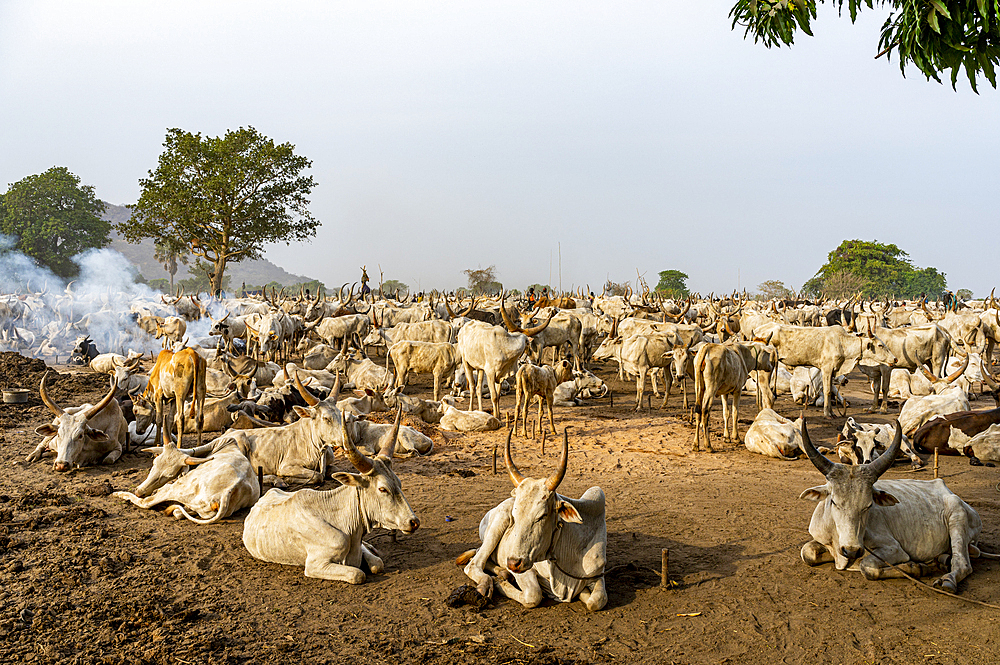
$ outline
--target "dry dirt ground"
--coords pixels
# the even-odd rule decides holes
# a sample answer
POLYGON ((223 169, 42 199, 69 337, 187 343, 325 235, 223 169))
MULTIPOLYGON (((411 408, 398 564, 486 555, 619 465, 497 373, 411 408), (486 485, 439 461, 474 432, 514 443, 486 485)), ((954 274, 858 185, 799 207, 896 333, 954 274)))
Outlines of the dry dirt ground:
MULTIPOLYGON (((931 593, 907 580, 867 582, 857 573, 807 567, 798 559, 814 504, 796 497, 823 479, 808 461, 779 462, 718 441, 715 454, 689 452, 693 430, 684 420, 677 396, 665 410, 631 412, 634 385, 613 381, 614 407, 605 397, 593 406, 557 410, 557 427, 570 425, 571 459, 560 492, 575 497, 597 484, 607 493, 609 606, 590 614, 578 603, 547 603, 531 611, 503 598, 481 611, 446 605, 448 594, 467 581, 453 559, 478 543, 478 523, 485 512, 509 495, 511 488, 500 458, 498 476, 491 472, 493 450, 504 433, 469 434, 446 440, 437 432, 435 452, 424 458, 398 459, 395 467, 422 526, 415 534, 394 540, 382 529, 366 537, 382 551, 388 570, 358 586, 304 578, 301 569, 256 561, 241 543, 243 512, 212 526, 199 526, 135 507, 107 496, 113 490, 132 489, 144 478, 150 458, 133 452, 112 466, 55 474, 48 462, 26 466, 23 460, 40 438, 32 430, 50 418, 37 396, 38 369, 2 356, 0 383, 34 389, 29 405, 0 407, 0 662, 75 663, 819 663, 988 663, 1000 652, 1000 611, 931 593), (662 549, 669 549, 669 573, 677 588, 659 588, 662 549)), ((941 477, 983 516, 983 549, 1000 552, 1000 469, 969 466, 965 458, 941 458, 941 477)), ((979 559, 960 590, 963 597, 1000 605, 1000 564, 979 559)), ((107 384, 86 369, 59 378, 52 393, 64 405, 97 399, 107 384)), ((515 438, 515 459, 527 475, 548 475, 559 452, 550 438, 543 458, 538 441, 515 438)), ((842 418, 827 424, 810 408, 814 442, 832 440, 842 418)), ((932 474, 897 466, 886 477, 928 479, 932 474)), ((742 433, 756 412, 752 397, 743 396, 742 433)), ((864 396, 857 376, 846 390, 857 404, 864 396)), ((798 410, 782 397, 778 410, 794 417, 798 410)), ((427 393, 426 380, 410 392, 427 393)), ((721 430, 717 405, 713 432, 721 430)), ((609 380, 610 367, 598 371, 609 380)))

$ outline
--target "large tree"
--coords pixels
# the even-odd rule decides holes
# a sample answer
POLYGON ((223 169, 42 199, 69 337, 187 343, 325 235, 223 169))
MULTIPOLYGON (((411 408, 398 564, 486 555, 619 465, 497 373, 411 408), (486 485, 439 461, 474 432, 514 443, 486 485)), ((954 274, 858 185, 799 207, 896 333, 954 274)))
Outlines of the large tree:
MULTIPOLYGON (((939 73, 949 70, 953 88, 963 68, 972 88, 976 91, 978 75, 982 74, 995 89, 996 85, 995 67, 1000 60, 1000 2, 993 0, 846 0, 852 23, 861 9, 888 6, 891 12, 882 27, 877 57, 896 51, 899 57, 899 66, 904 75, 906 64, 913 64, 929 79, 940 81, 939 73)), ((762 42, 768 47, 792 44, 798 30, 812 37, 811 20, 816 18, 818 0, 738 0, 730 12, 734 29, 738 25, 745 27, 745 35, 753 35, 755 42, 762 42)), ((830 0, 841 11, 845 0, 830 0)))
POLYGON ((688 275, 678 270, 666 270, 658 273, 659 281, 655 289, 656 291, 673 298, 686 298, 689 294, 689 290, 686 282, 688 275))
POLYGON ((486 268, 470 269, 463 270, 463 273, 467 276, 469 289, 475 295, 479 295, 487 293, 499 292, 501 287, 500 283, 496 281, 497 272, 494 264, 486 268))
POLYGON ((807 292, 823 293, 829 297, 841 297, 854 287, 846 285, 852 280, 863 295, 871 297, 891 296, 909 298, 924 294, 933 298, 938 297, 946 288, 945 274, 934 268, 915 268, 909 258, 907 253, 895 245, 854 239, 843 241, 839 246, 828 254, 828 260, 804 287, 807 292))
POLYGON ((99 217, 105 212, 105 204, 96 198, 93 186, 80 184, 80 179, 64 167, 53 167, 40 174, 29 176, 11 185, 8 191, 0 197, 0 232, 17 238, 14 248, 31 257, 60 277, 69 278, 76 276, 80 268, 70 259, 86 249, 103 247, 110 243, 109 233, 111 225, 99 217))
POLYGON ((312 165, 308 159, 295 153, 291 143, 278 144, 249 127, 229 131, 222 137, 206 137, 177 129, 169 129, 157 168, 140 181, 141 195, 130 219, 115 227, 130 243, 152 237, 159 245, 205 260, 197 262, 208 278, 211 292, 216 294, 222 289, 225 270, 229 263, 261 258, 264 245, 273 242, 301 241, 314 236, 319 223, 308 211, 308 197, 316 181, 302 172, 312 165))

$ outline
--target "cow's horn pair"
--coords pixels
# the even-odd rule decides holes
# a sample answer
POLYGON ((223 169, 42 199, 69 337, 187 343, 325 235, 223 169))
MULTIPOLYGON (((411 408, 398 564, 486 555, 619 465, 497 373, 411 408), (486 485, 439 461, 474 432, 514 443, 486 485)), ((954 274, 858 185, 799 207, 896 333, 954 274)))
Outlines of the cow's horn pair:
MULTIPOLYGON (((562 452, 557 470, 550 476, 546 480, 546 487, 550 492, 554 492, 558 488, 564 477, 567 469, 568 457, 568 426, 564 430, 564 439, 562 452)), ((510 446, 513 428, 509 428, 507 435, 504 456, 509 475, 515 487, 519 486, 526 478, 518 469, 512 460, 510 446)))
MULTIPOLYGON (((885 453, 868 464, 860 465, 862 469, 872 476, 873 481, 882 476, 893 464, 901 446, 902 436, 902 429, 900 423, 894 420, 895 434, 892 443, 885 453)), ((814 447, 808 435, 805 419, 803 417, 801 428, 803 447, 812 464, 827 478, 839 465, 829 460, 814 447)))
MULTIPOLYGON (((92 407, 86 412, 85 417, 87 421, 91 420, 108 406, 114 398, 114 394, 116 390, 116 385, 113 375, 110 379, 110 387, 109 391, 101 401, 92 407)), ((40 396, 43 402, 50 410, 57 417, 64 415, 65 411, 60 407, 49 397, 45 386, 49 371, 46 371, 41 380, 39 390, 40 396)))

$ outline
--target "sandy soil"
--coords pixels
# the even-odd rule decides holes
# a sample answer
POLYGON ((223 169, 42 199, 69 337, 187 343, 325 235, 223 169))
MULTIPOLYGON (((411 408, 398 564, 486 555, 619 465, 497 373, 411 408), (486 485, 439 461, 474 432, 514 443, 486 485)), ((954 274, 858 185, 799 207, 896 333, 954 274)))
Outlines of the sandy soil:
MULTIPOLYGON (((395 467, 422 526, 415 534, 394 540, 382 529, 366 537, 382 551, 388 569, 359 586, 308 579, 297 568, 259 562, 248 555, 241 542, 243 512, 212 526, 198 526, 126 504, 108 496, 112 490, 132 489, 144 478, 150 458, 133 452, 112 466, 55 474, 48 463, 25 465, 24 458, 40 439, 32 430, 50 417, 37 398, 37 377, 27 370, 21 383, 35 391, 29 404, 0 406, 0 662, 75 663, 805 663, 986 663, 997 659, 1000 612, 931 593, 907 580, 867 582, 857 573, 807 567, 798 559, 814 504, 796 497, 823 479, 807 460, 787 462, 764 458, 717 440, 715 454, 689 452, 693 433, 675 396, 665 410, 631 412, 634 385, 612 381, 616 402, 556 411, 557 427, 570 426, 570 467, 559 492, 576 497, 595 484, 607 492, 609 605, 603 611, 588 614, 580 603, 548 603, 530 611, 505 598, 482 610, 449 607, 444 599, 467 580, 453 559, 478 543, 478 523, 485 512, 510 494, 501 454, 498 476, 491 472, 493 448, 504 440, 502 432, 435 438, 436 450, 426 458, 398 459, 395 467), (671 589, 659 588, 661 551, 669 548, 671 589)), ((984 519, 982 542, 987 551, 1000 551, 998 469, 969 466, 965 458, 941 458, 941 475, 984 519)), ((1000 564, 981 560, 960 588, 962 597, 1000 604, 1000 564)), ((107 385, 102 377, 74 370, 79 375, 60 379, 52 392, 63 405, 96 400, 107 385)), ((538 441, 517 437, 515 456, 523 473, 547 476, 559 451, 550 437, 543 457, 538 441)), ((827 424, 810 408, 813 441, 831 441, 842 418, 827 424)), ((742 397, 741 433, 756 414, 752 397, 742 397)), ((902 464, 886 474, 891 478, 931 478, 930 469, 912 475, 902 464)), ((854 375, 846 393, 861 402, 860 381, 854 375)), ((794 417, 798 410, 782 397, 777 410, 794 417)), ((428 393, 426 379, 409 392, 428 393)), ((713 434, 722 429, 716 406, 713 434)), ((12 380, 0 366, 0 380, 12 380)))

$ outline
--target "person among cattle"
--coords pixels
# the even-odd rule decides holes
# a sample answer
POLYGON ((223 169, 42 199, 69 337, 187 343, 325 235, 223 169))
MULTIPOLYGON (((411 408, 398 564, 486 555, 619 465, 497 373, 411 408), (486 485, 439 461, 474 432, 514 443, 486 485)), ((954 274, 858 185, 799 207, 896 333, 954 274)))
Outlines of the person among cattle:
POLYGON ((370 289, 368 285, 369 277, 366 270, 366 266, 362 266, 361 286, 360 291, 361 295, 364 296, 368 295, 370 293, 370 289))
POLYGON ((536 301, 537 301, 537 296, 534 290, 534 287, 530 287, 526 297, 528 303, 529 309, 533 309, 536 301))

